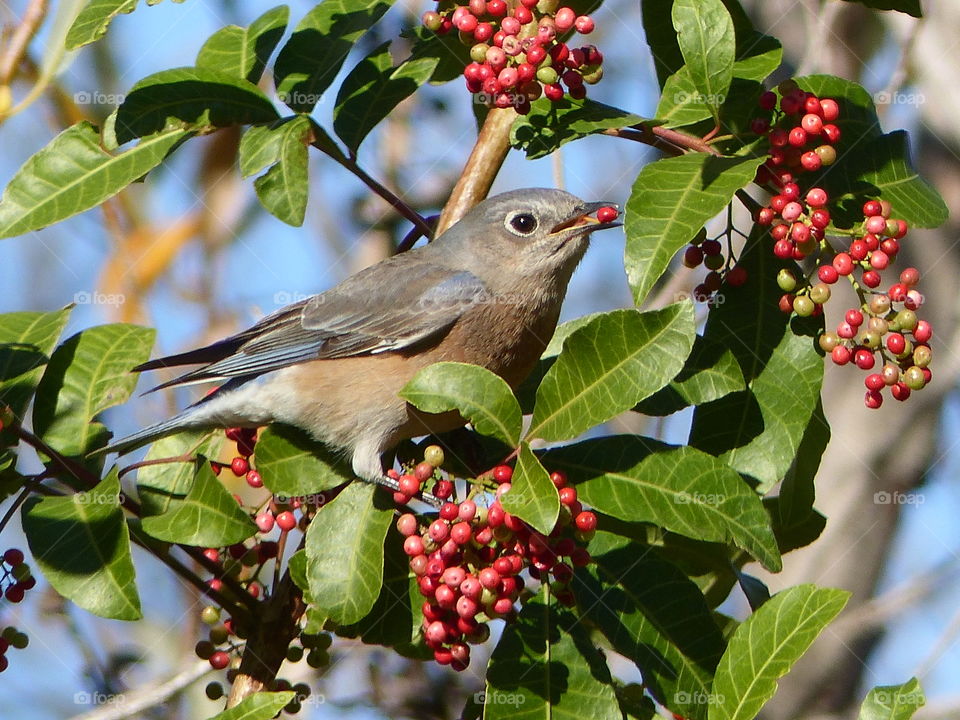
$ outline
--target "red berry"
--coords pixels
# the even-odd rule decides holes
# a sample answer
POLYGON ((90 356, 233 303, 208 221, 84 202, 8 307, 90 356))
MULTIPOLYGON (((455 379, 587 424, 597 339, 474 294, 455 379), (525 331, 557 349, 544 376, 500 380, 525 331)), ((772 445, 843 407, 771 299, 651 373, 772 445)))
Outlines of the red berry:
POLYGON ((13 567, 17 566, 24 562, 24 553, 20 550, 16 548, 10 548, 4 552, 3 557, 4 562, 13 567))
POLYGON ((814 172, 822 168, 823 162, 819 154, 814 151, 810 151, 803 153, 800 160, 801 166, 806 170, 810 172, 814 172))
POLYGON ((819 101, 823 119, 828 122, 832 122, 839 117, 839 106, 836 101, 830 98, 826 98, 819 101))
POLYGON ((831 358, 834 363, 838 365, 845 365, 851 360, 851 354, 848 348, 842 345, 837 345, 831 353, 831 358))
POLYGON ((887 347, 894 355, 898 355, 904 351, 905 347, 905 339, 901 333, 890 333, 886 339, 886 343, 887 347))
POLYGON ((806 199, 807 204, 815 208, 823 207, 828 202, 828 195, 824 189, 816 187, 807 192, 806 199))
POLYGON ((832 263, 834 267, 840 275, 845 276, 849 275, 853 269, 853 261, 850 255, 846 253, 838 253, 834 258, 832 263))
POLYGON ((278 527, 283 531, 290 531, 294 529, 297 523, 295 515, 290 511, 285 511, 278 514, 275 519, 278 527))
POLYGON ((821 133, 823 126, 823 120, 818 114, 808 113, 801 120, 800 125, 808 135, 818 135, 821 133))
POLYGON ((867 375, 864 381, 865 385, 869 390, 878 391, 882 389, 885 385, 884 380, 882 375, 878 373, 873 373, 868 375, 867 375))
POLYGON ((839 275, 838 271, 831 265, 823 265, 818 268, 818 276, 821 281, 828 284, 832 284, 838 281, 839 275))
POLYGON ((730 269, 725 276, 726 282, 733 287, 739 287, 745 284, 748 278, 748 274, 745 268, 739 265, 730 269))
POLYGON ((245 474, 245 479, 248 485, 253 488, 259 488, 263 487, 263 483, 262 478, 259 472, 255 470, 250 470, 245 474))
POLYGON ((486 13, 494 17, 503 17, 507 11, 507 6, 505 0, 489 0, 486 4, 486 13))
POLYGON ((881 282, 881 277, 879 273, 874 270, 864 271, 862 279, 863 284, 870 288, 875 288, 879 286, 881 282))
POLYGON ((411 497, 417 494, 420 490, 420 482, 414 475, 404 474, 400 478, 398 482, 398 488, 400 493, 411 497))
POLYGON ((531 22, 533 18, 532 14, 529 8, 521 4, 514 9, 514 17, 521 25, 525 25, 531 22))
POLYGON ((574 24, 578 33, 585 34, 591 33, 595 28, 594 21, 588 16, 582 15, 577 17, 574 24))
POLYGON ((900 401, 904 401, 908 399, 911 393, 910 388, 904 383, 901 380, 891 387, 891 393, 896 400, 900 401))
POLYGON ((597 517, 593 512, 585 511, 577 515, 575 519, 576 528, 584 532, 589 532, 595 530, 597 526, 597 517))
POLYGON ((862 370, 869 370, 873 368, 875 364, 874 354, 870 350, 860 347, 854 353, 854 363, 862 370))
POLYGON ((867 390, 865 397, 865 405, 870 409, 876 409, 880 407, 883 399, 881 393, 876 390, 867 390))
POLYGON ((510 482, 512 478, 513 470, 510 466, 504 465, 499 465, 493 469, 493 479, 499 484, 510 482))
POLYGON ((758 103, 761 109, 769 111, 774 109, 777 101, 777 97, 775 93, 771 91, 766 91, 760 95, 758 103))
POLYGON ((770 143, 773 148, 782 148, 788 144, 788 134, 783 128, 775 128, 770 132, 769 139, 770 143))
POLYGON ((863 315, 861 311, 852 307, 845 313, 845 321, 854 327, 859 327, 863 321, 863 315))
POLYGON ((807 132, 801 127, 797 126, 790 130, 788 134, 788 143, 792 146, 797 147, 801 147, 807 143, 807 132))
POLYGON ((226 668, 229 663, 229 655, 223 651, 215 651, 209 658, 209 663, 214 669, 219 670, 226 668))
POLYGON ((823 230, 829 225, 830 219, 830 215, 828 211, 819 207, 810 214, 810 221, 814 228, 817 228, 823 230))
POLYGON ((619 215, 617 208, 610 206, 606 206, 599 209, 596 214, 598 222, 605 223, 615 221, 619 215))
POLYGON ((429 535, 435 542, 443 542, 449 537, 449 526, 445 521, 438 519, 431 523, 428 530, 429 535))
POLYGON ((238 477, 246 475, 249 470, 249 463, 246 458, 237 456, 233 458, 230 465, 231 472, 238 477))
POLYGON ((436 484, 433 490, 433 495, 442 500, 448 498, 452 495, 454 488, 453 483, 448 480, 439 480, 436 484))
POLYGON ((500 574, 493 568, 489 567, 480 571, 478 578, 480 585, 485 588, 493 590, 500 584, 501 578, 500 574))
POLYGON ((932 328, 929 322, 924 320, 920 320, 912 332, 913 332, 914 337, 918 342, 925 343, 929 342, 932 337, 932 328))
POLYGON ((565 32, 573 28, 577 16, 574 10, 569 7, 560 7, 557 11, 554 17, 554 21, 556 25, 557 30, 561 32, 565 32))
POLYGON ((560 502, 565 505, 570 506, 577 501, 577 493, 574 487, 567 486, 560 489, 559 492, 560 502))
POLYGON ((275 522, 274 516, 268 511, 265 511, 258 514, 255 519, 255 522, 260 532, 264 533, 268 533, 273 529, 275 522))
POLYGON ((821 131, 821 135, 826 139, 828 143, 833 144, 837 143, 840 139, 841 133, 840 129, 834 124, 824 124, 821 131))
POLYGON ((903 270, 900 275, 900 282, 906 286, 910 287, 915 285, 919 282, 920 274, 916 268, 910 267, 903 270))

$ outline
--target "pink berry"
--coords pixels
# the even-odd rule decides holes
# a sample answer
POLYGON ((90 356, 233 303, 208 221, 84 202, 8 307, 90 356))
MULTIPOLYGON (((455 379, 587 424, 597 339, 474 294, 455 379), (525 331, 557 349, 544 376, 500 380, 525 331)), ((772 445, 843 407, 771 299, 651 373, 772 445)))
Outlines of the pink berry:
POLYGON ((929 342, 932 337, 932 328, 929 322, 921 319, 913 331, 914 338, 919 342, 924 343, 929 342))
POLYGON ((591 33, 595 28, 594 21, 588 16, 582 15, 577 17, 574 24, 578 33, 585 34, 591 33))
POLYGON ((275 524, 274 516, 269 511, 265 511, 258 514, 255 519, 255 523, 261 533, 269 533, 273 528, 275 524))
POLYGON ((278 514, 275 519, 277 526, 283 531, 290 531, 294 529, 297 523, 295 515, 290 511, 285 511, 278 514))

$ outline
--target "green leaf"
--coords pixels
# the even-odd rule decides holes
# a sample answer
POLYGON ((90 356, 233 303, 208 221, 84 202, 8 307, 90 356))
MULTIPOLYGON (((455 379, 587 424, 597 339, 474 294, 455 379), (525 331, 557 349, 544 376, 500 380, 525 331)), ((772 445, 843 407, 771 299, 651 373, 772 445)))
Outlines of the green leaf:
POLYGON ((848 2, 856 2, 869 8, 881 10, 894 10, 919 18, 923 16, 921 7, 920 0, 845 0, 848 2))
POLYGON ((634 309, 617 310, 600 315, 566 339, 557 361, 547 373, 538 390, 535 408, 528 436, 551 440, 568 439, 631 408, 638 402, 661 388, 679 373, 693 345, 695 327, 692 303, 682 301, 658 311, 640 312, 634 309))
POLYGON ((277 218, 292 226, 301 226, 304 220, 308 197, 308 146, 311 142, 313 125, 308 115, 298 115, 291 118, 285 118, 269 126, 263 125, 252 127, 242 136, 239 149, 239 162, 241 173, 245 176, 255 173, 270 165, 270 169, 255 180, 254 185, 261 204, 277 218))
POLYGON ((203 67, 228 73, 236 77, 243 78, 255 84, 260 80, 267 62, 283 35, 289 19, 289 6, 281 5, 267 11, 245 28, 234 25, 224 27, 209 37, 199 52, 196 63, 197 67, 203 67))
POLYGON ((736 629, 718 666, 712 690, 708 715, 709 720, 753 720, 761 708, 775 693, 778 681, 806 651, 819 634, 842 609, 851 595, 847 591, 820 588, 807 584, 790 588, 775 595, 736 629))
POLYGON ((672 9, 672 22, 677 34, 677 39, 691 80, 701 99, 710 109, 713 116, 718 119, 718 108, 725 100, 733 75, 733 68, 736 52, 736 38, 732 18, 721 0, 675 0, 672 9))
POLYGON ((383 585, 384 553, 383 546, 385 536, 393 518, 393 511, 386 506, 380 507, 378 499, 384 496, 374 485, 355 481, 345 488, 312 519, 306 534, 307 571, 311 594, 318 608, 334 622, 340 624, 350 624, 361 620, 374 606, 383 585))
POLYGON ((135 366, 148 360, 155 336, 155 330, 127 324, 109 324, 90 328, 74 335, 54 351, 38 385, 33 412, 34 431, 50 446, 64 455, 76 457, 103 446, 110 434, 103 425, 92 420, 103 410, 125 402, 134 391, 138 377, 130 371, 135 366))
POLYGON ((913 227, 937 227, 944 223, 948 216, 948 209, 940 194, 916 173, 910 160, 907 133, 903 131, 896 131, 859 144, 855 156, 850 158, 846 166, 846 174, 850 183, 847 187, 862 199, 864 194, 880 197, 891 202, 893 216, 904 219, 913 227))
POLYGON ((674 0, 641 0, 642 21, 646 41, 650 49, 659 85, 664 90, 667 78, 677 72, 684 64, 684 60, 671 19, 674 0))
POLYGON ((642 436, 623 435, 593 439, 545 452, 540 459, 547 468, 565 471, 574 483, 583 502, 601 512, 626 521, 653 523, 665 529, 694 539, 715 542, 733 542, 751 554, 771 571, 779 571, 781 562, 768 516, 759 498, 736 472, 720 461, 689 446, 671 446, 642 436))
POLYGON ((594 564, 579 572, 572 586, 587 620, 596 626, 616 651, 636 663, 651 694, 659 701, 690 720, 703 720, 706 716, 706 703, 702 701, 709 694, 715 668, 725 648, 725 642, 713 619, 712 611, 697 587, 677 567, 661 558, 653 548, 604 532, 597 532, 589 547, 594 564))
MULTIPOLYGON (((667 79, 655 115, 657 120, 667 127, 684 127, 707 119, 712 116, 711 108, 695 84, 688 66, 683 66, 667 79)), ((782 58, 782 47, 776 39, 756 32, 752 42, 746 44, 743 57, 739 55, 733 66, 733 80, 720 112, 720 116, 725 126, 729 123, 724 110, 732 100, 741 100, 748 82, 756 86, 755 95, 759 96, 761 82, 780 65, 782 58)), ((754 96, 750 104, 751 113, 756 108, 754 96)))
POLYGON ((749 389, 699 406, 695 411, 690 436, 691 444, 720 458, 736 470, 757 480, 760 494, 765 493, 783 478, 796 457, 798 447, 817 404, 823 375, 823 360, 816 348, 815 338, 823 318, 792 319, 778 309, 777 302, 782 293, 775 281, 781 263, 773 256, 769 238, 755 229, 740 260, 750 279, 743 287, 722 287, 724 302, 709 312, 704 337, 708 345, 730 349, 736 356, 749 389))
POLYGON ((22 418, 33 395, 44 368, 69 318, 70 307, 48 313, 32 312, 9 313, 0 315, 0 405, 9 406, 17 418, 22 418))
POLYGON ((403 551, 403 538, 392 523, 388 529, 384 546, 384 570, 383 583, 376 602, 368 613, 356 623, 339 626, 336 631, 338 636, 351 638, 360 637, 364 643, 393 647, 408 657, 413 652, 413 641, 419 638, 421 624, 423 617, 421 607, 423 598, 409 568, 409 557, 403 551), (411 596, 411 583, 417 588, 411 596))
POLYGON ((164 514, 143 518, 142 525, 144 532, 159 540, 201 547, 220 547, 241 542, 255 533, 257 529, 254 523, 232 495, 214 475, 208 461, 202 457, 197 460, 193 483, 189 491, 183 499, 172 503, 164 514))
POLYGON ((188 135, 184 130, 173 130, 142 139, 136 146, 122 153, 112 154, 101 149, 99 132, 92 124, 83 121, 67 129, 54 138, 50 143, 27 160, 10 181, 0 199, 0 238, 19 235, 48 226, 96 206, 157 166, 176 144, 188 135))
POLYGON ((258 692, 245 698, 237 705, 213 716, 208 720, 270 720, 278 714, 297 694, 293 691, 283 691, 279 692, 258 692))
POLYGON ((430 79, 438 63, 438 57, 410 58, 395 68, 389 51, 390 41, 382 44, 356 65, 340 86, 334 112, 334 130, 352 152, 356 153, 361 143, 373 128, 386 117, 404 100, 430 79))
POLYGON ((310 112, 334 79, 356 41, 373 26, 392 4, 394 0, 324 0, 308 12, 296 27, 292 35, 280 52, 274 64, 275 81, 279 98, 296 112, 310 112))
POLYGON ((120 14, 128 14, 137 8, 138 0, 90 0, 77 15, 67 33, 65 45, 68 50, 72 50, 95 41, 104 35, 113 19, 120 14))
POLYGON ((349 465, 332 453, 329 448, 311 438, 303 431, 287 425, 272 424, 260 434, 256 447, 256 465, 265 485, 277 496, 294 497, 306 496, 336 487, 354 478, 349 465))
POLYGON ((660 160, 646 165, 637 177, 625 209, 625 228, 626 238, 625 265, 635 301, 638 305, 642 303, 655 283, 666 270, 672 257, 698 234, 704 224, 723 210, 738 190, 751 182, 763 158, 719 157, 696 153, 660 160))
POLYGON ((302 549, 296 552, 289 558, 287 566, 292 580, 302 592, 303 600, 307 605, 305 613, 306 623, 303 627, 303 632, 307 634, 317 634, 322 631, 327 619, 325 615, 317 609, 309 589, 309 581, 307 575, 307 564, 306 551, 302 549))
POLYGON ((502 504, 505 510, 521 518, 545 535, 550 534, 556 523, 560 507, 558 494, 546 470, 531 450, 527 442, 522 442, 519 451, 510 491, 502 496, 502 504))
POLYGON ((131 556, 129 534, 120 505, 121 493, 117 472, 115 467, 109 475, 90 491, 62 497, 30 497, 23 506, 22 521, 30 549, 41 570, 54 589, 83 609, 102 617, 124 620, 135 620, 143 617, 135 582, 135 572, 131 556))
POLYGON ((271 102, 255 84, 226 72, 205 67, 179 67, 155 73, 141 80, 134 85, 118 109, 115 124, 116 140, 119 144, 160 131, 178 129, 206 132, 219 127, 272 122, 279 117, 271 102))
POLYGON ((573 613, 537 598, 526 603, 515 622, 508 624, 491 656, 486 678, 484 720, 521 720, 539 718, 555 720, 579 720, 583 718, 621 720, 621 715, 604 657, 592 643, 589 632, 573 613))
POLYGON ((777 496, 764 498, 764 502, 772 518, 774 532, 782 553, 811 544, 822 532, 826 523, 825 518, 813 508, 815 497, 815 486, 814 482, 821 458, 830 439, 830 428, 824 415, 822 405, 818 402, 816 409, 810 419, 797 452, 794 462, 782 482, 777 496))
POLYGON ((746 389, 745 383, 741 369, 730 349, 707 345, 702 337, 697 334, 691 353, 679 374, 665 387, 643 401, 634 409, 644 414, 656 416, 668 415, 690 405, 697 405, 721 398, 728 394, 746 389))
POLYGON ((427 59, 434 60, 436 64, 430 78, 430 82, 436 84, 445 83, 462 77, 464 67, 471 62, 469 55, 470 46, 461 42, 458 33, 448 33, 444 35, 438 35, 423 26, 419 25, 405 32, 401 32, 401 36, 414 41, 409 60, 427 59))
POLYGON ((925 698, 919 682, 916 678, 912 678, 908 681, 900 685, 875 687, 868 694, 861 706, 858 720, 909 720, 919 708, 925 704, 925 698))
POLYGON ((566 97, 556 103, 544 97, 533 102, 529 114, 518 116, 511 129, 510 140, 513 146, 526 152, 528 159, 535 159, 548 155, 566 143, 591 134, 602 132, 607 129, 622 128, 646 122, 646 119, 632 113, 588 99, 576 100, 566 97))
MULTIPOLYGON (((183 460, 176 462, 148 465, 138 468, 136 473, 137 493, 144 516, 160 515, 168 511, 172 504, 182 501, 193 485, 196 472, 195 460, 183 460)), ((197 430, 178 433, 162 438, 153 443, 145 456, 145 460, 153 460, 201 455, 207 458, 220 456, 221 449, 226 442, 223 432, 197 430)))
POLYGON ((456 410, 473 425, 478 433, 496 438, 513 447, 518 446, 522 422, 520 407, 509 386, 503 379, 482 367, 463 363, 441 362, 424 368, 399 392, 401 396, 420 410, 431 413, 439 413, 456 410))

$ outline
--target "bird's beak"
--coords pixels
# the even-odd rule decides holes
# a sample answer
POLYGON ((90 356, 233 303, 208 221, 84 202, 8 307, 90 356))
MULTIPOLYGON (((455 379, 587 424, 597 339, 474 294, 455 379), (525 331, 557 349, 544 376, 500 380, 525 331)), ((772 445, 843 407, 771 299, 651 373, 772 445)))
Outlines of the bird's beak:
POLYGON ((622 222, 616 221, 602 222, 591 216, 603 207, 613 207, 620 211, 619 206, 613 202, 599 202, 586 203, 578 208, 576 212, 556 225, 551 231, 551 235, 564 234, 572 237, 579 234, 615 227, 621 226, 622 222))

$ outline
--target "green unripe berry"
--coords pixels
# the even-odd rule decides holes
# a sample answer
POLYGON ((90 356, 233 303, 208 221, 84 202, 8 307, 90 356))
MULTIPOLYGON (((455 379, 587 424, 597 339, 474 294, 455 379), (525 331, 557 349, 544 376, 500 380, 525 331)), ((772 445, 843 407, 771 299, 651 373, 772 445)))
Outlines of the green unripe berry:
POLYGON ((597 66, 596 68, 584 73, 583 78, 584 83, 593 85, 597 83, 603 78, 603 70, 602 66, 597 66))
POLYGON ((792 272, 788 268, 783 268, 778 272, 777 279, 777 283, 780 289, 785 292, 793 292, 797 286, 797 282, 792 272))
POLYGON ((815 304, 810 298, 804 295, 805 296, 799 296, 794 299, 793 306, 794 312, 801 317, 808 317, 814 312, 815 304))
POLYGON ((436 468, 442 467, 445 458, 443 449, 438 445, 430 445, 425 448, 424 453, 424 461, 436 468))
POLYGON ((932 354, 931 349, 926 346, 918 346, 913 352, 913 360, 915 365, 921 368, 928 366, 931 360, 932 354))
POLYGON ((825 303, 830 299, 831 293, 829 286, 826 284, 821 282, 813 286, 810 290, 810 299, 816 304, 821 305, 825 303))
POLYGON ((202 622, 207 625, 214 625, 218 623, 220 619, 221 613, 219 608, 215 606, 205 606, 201 612, 200 617, 202 622))
POLYGON ((10 641, 10 645, 17 649, 23 649, 27 647, 29 643, 29 638, 27 634, 22 632, 17 632, 10 641))
POLYGON ((721 255, 709 255, 704 257, 703 264, 707 269, 716 271, 723 267, 725 263, 725 258, 721 255))
POLYGON ((840 338, 835 332, 825 332, 819 336, 818 341, 819 345, 824 352, 831 353, 835 347, 839 346, 840 338))
POLYGON ((292 645, 287 648, 286 657, 287 661, 292 662, 299 662, 303 658, 304 652, 304 648, 299 645, 292 645))
POLYGON ((866 347, 874 350, 879 348, 881 340, 879 335, 876 333, 868 330, 862 333, 859 338, 859 342, 866 347))
POLYGON ((872 313, 876 315, 883 315, 890 311, 891 303, 889 296, 883 294, 875 295, 869 300, 869 307, 872 313))
POLYGON ((552 67, 548 66, 546 67, 542 67, 537 70, 536 77, 538 81, 544 84, 555 84, 559 78, 557 72, 552 67))
POLYGON ((906 370, 903 375, 903 381, 911 390, 919 390, 923 388, 925 384, 924 376, 922 369, 914 365, 906 370))
POLYGON ((485 62, 487 50, 491 47, 485 43, 477 43, 472 46, 470 50, 470 57, 474 62, 481 63, 485 62))
POLYGON ((227 641, 229 634, 225 626, 221 625, 217 625, 210 628, 208 636, 211 643, 215 645, 219 645, 227 641))
POLYGON ((904 309, 897 314, 897 318, 902 331, 911 331, 916 328, 918 321, 915 311, 904 309))

